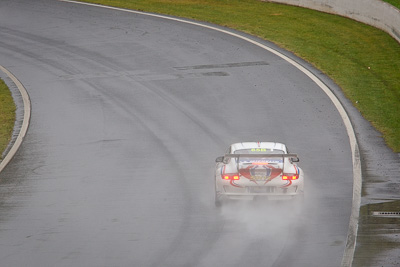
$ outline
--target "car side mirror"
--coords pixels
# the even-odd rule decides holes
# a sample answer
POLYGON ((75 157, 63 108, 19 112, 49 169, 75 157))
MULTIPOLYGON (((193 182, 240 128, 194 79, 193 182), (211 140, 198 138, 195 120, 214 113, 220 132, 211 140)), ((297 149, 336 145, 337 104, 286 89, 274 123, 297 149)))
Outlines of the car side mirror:
POLYGON ((221 157, 217 157, 215 161, 217 163, 222 163, 224 160, 224 156, 219 156, 221 157))
POLYGON ((290 161, 295 162, 299 162, 300 161, 298 157, 294 157, 290 159, 292 160, 290 161))

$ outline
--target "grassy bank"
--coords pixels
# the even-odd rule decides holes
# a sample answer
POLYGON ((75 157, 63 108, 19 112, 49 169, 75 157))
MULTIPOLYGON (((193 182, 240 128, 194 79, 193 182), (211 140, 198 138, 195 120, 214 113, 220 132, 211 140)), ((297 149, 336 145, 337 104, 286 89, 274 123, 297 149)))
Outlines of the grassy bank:
POLYGON ((15 117, 15 105, 12 98, 11 94, 8 88, 4 82, 0 78, 0 159, 2 153, 6 148, 10 141, 14 125, 15 117))
POLYGON ((389 3, 394 6, 398 8, 399 10, 400 8, 400 1, 398 0, 383 0, 388 3, 389 3))
POLYGON ((394 39, 384 32, 369 26, 341 17, 296 7, 252 0, 98 0, 93 2, 113 6, 190 18, 214 23, 240 30, 273 42, 310 62, 329 76, 342 88, 346 95, 362 113, 378 130, 382 132, 387 143, 393 150, 400 152, 400 46, 394 39))

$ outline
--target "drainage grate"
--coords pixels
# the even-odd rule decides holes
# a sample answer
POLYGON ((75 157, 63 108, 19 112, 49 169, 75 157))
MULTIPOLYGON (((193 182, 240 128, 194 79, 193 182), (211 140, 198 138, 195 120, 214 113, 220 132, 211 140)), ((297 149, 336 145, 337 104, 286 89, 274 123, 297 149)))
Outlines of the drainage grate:
POLYGON ((399 217, 400 219, 400 211, 398 212, 382 211, 374 211, 376 212, 372 212, 372 216, 376 216, 393 217, 399 217))

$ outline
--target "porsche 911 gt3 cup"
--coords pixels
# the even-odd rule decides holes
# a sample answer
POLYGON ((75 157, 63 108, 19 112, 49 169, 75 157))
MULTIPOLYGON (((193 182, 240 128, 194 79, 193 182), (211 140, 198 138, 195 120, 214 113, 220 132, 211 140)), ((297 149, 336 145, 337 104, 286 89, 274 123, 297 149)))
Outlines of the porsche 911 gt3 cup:
POLYGON ((301 168, 296 165, 299 160, 296 154, 290 154, 286 146, 282 143, 268 142, 243 142, 232 144, 228 149, 225 155, 216 159, 215 182, 215 202, 216 206, 220 206, 224 200, 233 199, 253 199, 256 197, 263 197, 273 200, 288 200, 296 197, 302 198, 304 194, 304 174, 301 168))

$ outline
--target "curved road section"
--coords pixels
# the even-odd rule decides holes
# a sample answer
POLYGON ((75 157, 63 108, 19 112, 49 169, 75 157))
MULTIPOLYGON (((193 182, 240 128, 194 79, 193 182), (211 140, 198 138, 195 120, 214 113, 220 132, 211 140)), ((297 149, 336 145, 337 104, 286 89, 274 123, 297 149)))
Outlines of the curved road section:
POLYGON ((340 266, 345 251, 352 201, 353 170, 351 149, 345 126, 339 113, 327 95, 305 74, 282 58, 242 39, 206 28, 144 15, 54 1, 3 0, 0 4, 0 63, 14 74, 28 90, 32 104, 31 124, 24 142, 13 159, 0 175, 0 263, 7 266, 340 266), (282 141, 301 158, 301 166, 307 175, 305 204, 301 213, 295 211, 290 203, 257 201, 231 204, 220 209, 214 208, 213 175, 214 159, 222 154, 230 143, 249 140, 282 141))

